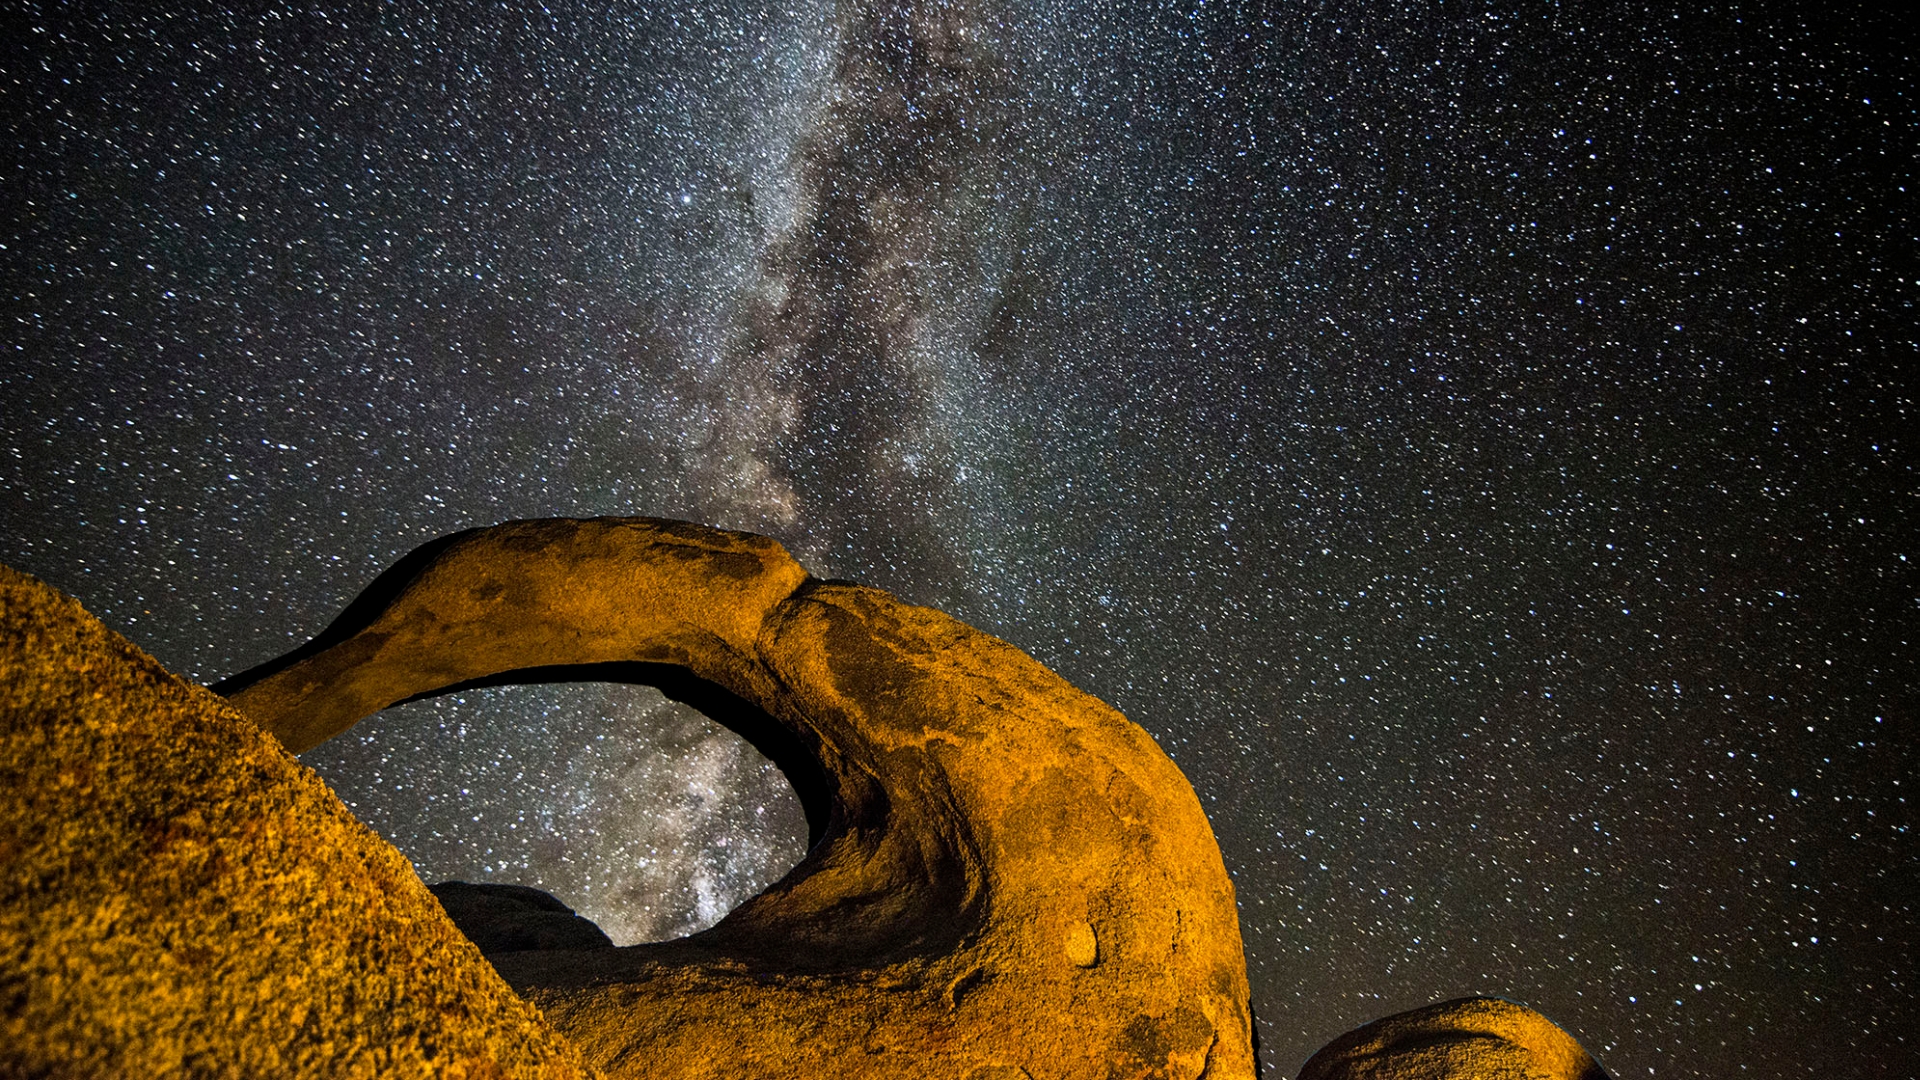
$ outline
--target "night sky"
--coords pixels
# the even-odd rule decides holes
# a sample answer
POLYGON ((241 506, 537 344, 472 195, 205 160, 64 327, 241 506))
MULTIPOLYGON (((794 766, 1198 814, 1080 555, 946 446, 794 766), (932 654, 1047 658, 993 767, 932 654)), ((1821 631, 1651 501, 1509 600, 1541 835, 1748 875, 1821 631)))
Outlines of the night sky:
MULTIPOLYGON (((1737 4, 936 2, 549 4, 14 5, 0 53, 0 560, 56 585, 184 677, 210 683, 307 641, 384 566, 433 536, 516 517, 633 514, 687 518, 777 535, 815 572, 884 587, 1010 640, 1149 729, 1196 785, 1237 883, 1264 1060, 1274 1076, 1365 1020, 1470 992, 1526 1001, 1570 1029, 1616 1077, 1911 1076, 1916 1064, 1915 645, 1920 619, 1914 446, 1916 66, 1912 25, 1806 4, 1798 22, 1737 4)), ((304 758, 432 879, 517 881, 550 889, 626 942, 672 936, 708 924, 801 858, 806 828, 784 778, 729 733, 640 687, 498 689, 412 705, 375 719, 304 758)))

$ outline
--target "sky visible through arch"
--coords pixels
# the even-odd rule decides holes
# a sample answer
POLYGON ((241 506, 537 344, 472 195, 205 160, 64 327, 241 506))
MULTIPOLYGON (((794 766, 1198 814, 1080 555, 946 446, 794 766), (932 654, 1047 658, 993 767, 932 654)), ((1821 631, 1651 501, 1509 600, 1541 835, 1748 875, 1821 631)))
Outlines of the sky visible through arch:
MULTIPOLYGON (((8 124, 0 363, 0 560, 54 583, 180 674, 210 683, 305 641, 386 564, 435 535, 514 517, 632 514, 687 518, 777 535, 811 568, 933 604, 1015 643, 1147 727, 1196 783, 1236 880, 1267 1067, 1285 1076, 1327 1039, 1380 1015, 1476 991, 1527 1001, 1569 1028, 1617 1076, 1907 1076, 1913 1060, 1913 633, 1914 110, 1910 32, 1825 11, 1782 22, 1760 7, 1446 3, 845 3, 778 5, 393 4, 347 8, 28 4, 1 62, 8 124)), ((311 761, 417 859, 506 850, 537 875, 563 858, 516 833, 619 799, 591 825, 616 858, 694 858, 654 880, 681 911, 601 916, 662 928, 774 873, 801 829, 765 769, 646 697, 593 689, 496 691, 380 719, 311 761), (447 813, 477 778, 552 777, 530 816, 447 813), (552 755, 611 719, 638 736, 621 754, 552 755)))

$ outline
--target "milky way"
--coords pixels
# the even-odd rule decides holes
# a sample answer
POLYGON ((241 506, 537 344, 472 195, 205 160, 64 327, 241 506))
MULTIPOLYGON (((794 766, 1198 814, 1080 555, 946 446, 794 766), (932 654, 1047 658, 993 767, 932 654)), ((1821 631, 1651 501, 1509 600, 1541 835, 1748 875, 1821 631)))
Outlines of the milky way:
POLYGON ((821 87, 806 86, 792 141, 775 169, 747 189, 762 235, 718 360, 700 381, 707 416, 688 470, 696 488, 712 500, 704 516, 722 524, 792 533, 796 549, 812 566, 830 568, 849 550, 890 557, 896 589, 912 581, 944 583, 957 578, 967 524, 954 483, 967 457, 955 442, 965 404, 976 399, 986 326, 1004 290, 1013 240, 1006 231, 1025 203, 1032 180, 1020 162, 1019 104, 1000 40, 1003 14, 989 5, 849 5, 837 11, 822 66, 832 72, 821 87))
MULTIPOLYGON (((1488 4, 817 3, 788 6, 391 5, 351 9, 29 5, 0 62, 6 117, 0 560, 50 581, 182 675, 209 683, 305 642, 383 567, 435 535, 515 517, 646 513, 772 533, 817 572, 882 586, 1004 636, 1148 728, 1196 784, 1237 884, 1264 1060, 1280 1076, 1337 1034, 1380 1015, 1474 992, 1521 999, 1563 1023, 1617 1076, 1909 1076, 1914 1055, 1913 638, 1920 612, 1913 569, 1914 59, 1898 26, 1777 20, 1756 9, 1488 4)), ((691 932, 778 877, 802 855, 806 826, 778 772, 710 722, 639 687, 495 689, 412 704, 370 721, 304 759, 427 875, 546 886, 629 942, 691 932)))

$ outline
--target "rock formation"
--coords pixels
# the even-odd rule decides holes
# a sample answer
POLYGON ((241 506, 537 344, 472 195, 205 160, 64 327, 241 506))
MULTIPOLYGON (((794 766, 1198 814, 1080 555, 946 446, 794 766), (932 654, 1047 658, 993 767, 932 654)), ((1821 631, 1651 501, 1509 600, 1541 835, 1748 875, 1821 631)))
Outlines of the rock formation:
POLYGON ((708 930, 678 942, 608 949, 495 953, 494 962, 608 1076, 985 1078, 1250 1077, 1253 1072, 1243 955, 1231 885, 1192 787, 1143 731, 1006 643, 874 589, 814 580, 770 539, 646 518, 517 522, 456 536, 419 552, 386 574, 314 644, 221 686, 235 706, 298 753, 388 705, 463 684, 590 678, 656 682, 739 730, 789 770, 817 833, 810 855, 788 876, 708 930))
POLYGON ((1607 1080, 1603 1070, 1575 1039, 1535 1010, 1504 1000, 1480 997, 1459 999, 1387 1017, 1342 1036, 1317 1052, 1304 1066, 1298 1080, 1607 1080))
MULTIPOLYGON (((312 644, 209 691, 184 683, 51 589, 0 566, 0 1076, 338 1076, 879 1078, 946 1080, 1247 1080, 1254 1072, 1244 963, 1231 884, 1192 788, 1146 733, 1004 642, 873 589, 812 579, 771 539, 656 519, 522 521, 436 540, 386 572, 312 644), (619 948, 549 895, 517 886, 420 883, 409 864, 291 757, 396 702, 470 685, 584 679, 650 682, 740 732, 785 769, 808 813, 814 844, 794 872, 708 930, 677 942, 619 948)), ((1605 1080, 1575 1040, 1533 1011, 1495 999, 1466 999, 1384 1019, 1336 1040, 1308 1062, 1300 1080, 1605 1080)))
POLYGON ((485 954, 538 950, 612 948, 612 942, 596 924, 580 916, 552 895, 529 886, 451 881, 428 886, 457 928, 485 954))
POLYGON ((350 1077, 403 1076, 569 1078, 593 1075, 570 1045, 509 988, 447 919, 404 857, 362 825, 313 773, 217 696, 181 681, 54 590, 0 566, 0 1077, 350 1077))

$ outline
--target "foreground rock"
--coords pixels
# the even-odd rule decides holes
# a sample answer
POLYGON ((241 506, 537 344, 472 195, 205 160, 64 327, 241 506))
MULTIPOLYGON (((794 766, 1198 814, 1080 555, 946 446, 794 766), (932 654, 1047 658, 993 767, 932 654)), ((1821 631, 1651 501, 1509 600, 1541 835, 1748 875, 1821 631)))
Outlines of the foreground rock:
POLYGON ((54 590, 0 566, 0 1003, 0 1076, 518 1077, 567 1078, 591 1075, 565 1040, 510 989, 446 917, 403 856, 360 824, 316 776, 214 694, 179 680, 54 590))
POLYGON ((874 589, 815 581, 770 539, 650 519, 513 522, 430 545, 384 576, 313 645, 221 686, 235 704, 297 753, 393 703, 463 684, 593 678, 654 682, 740 731, 788 771, 814 825, 816 844, 795 871, 706 932, 665 945, 496 954, 499 970, 609 1075, 641 1077, 1192 1078, 1231 1080, 1253 1076, 1244 964, 1233 890, 1193 789, 1144 731, 1004 642, 874 589))
POLYGON ((1298 1080, 1608 1080, 1600 1065, 1572 1037, 1535 1010, 1495 998, 1465 998, 1386 1017, 1344 1035, 1316 1053, 1303 1068, 1298 1080))

